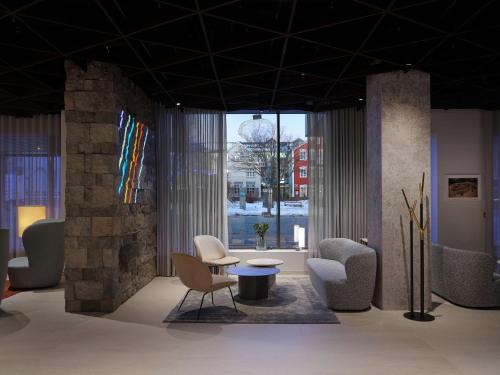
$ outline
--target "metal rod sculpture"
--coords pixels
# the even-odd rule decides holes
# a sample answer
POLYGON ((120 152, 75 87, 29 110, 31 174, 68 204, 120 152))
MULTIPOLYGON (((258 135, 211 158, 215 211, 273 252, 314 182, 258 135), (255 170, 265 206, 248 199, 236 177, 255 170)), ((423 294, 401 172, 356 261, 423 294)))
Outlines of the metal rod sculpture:
POLYGON ((425 173, 423 173, 421 183, 419 183, 419 217, 418 219, 415 211, 417 202, 416 200, 411 207, 403 188, 402 191, 409 214, 410 218, 410 311, 405 313, 404 316, 408 319, 418 321, 433 321, 435 316, 425 313, 424 282, 425 274, 424 269, 425 265, 424 258, 425 235, 428 229, 429 220, 427 219, 424 225, 423 202, 424 192, 425 173), (416 223, 420 236, 420 312, 416 313, 414 310, 414 295, 413 248, 413 232, 414 222, 416 223))

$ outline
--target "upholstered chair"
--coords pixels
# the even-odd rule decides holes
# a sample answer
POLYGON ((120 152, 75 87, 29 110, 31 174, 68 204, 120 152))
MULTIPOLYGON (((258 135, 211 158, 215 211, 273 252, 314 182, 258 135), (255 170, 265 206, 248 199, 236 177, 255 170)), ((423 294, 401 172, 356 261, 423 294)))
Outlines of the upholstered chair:
POLYGON ((29 226, 24 232, 22 238, 27 257, 18 257, 9 261, 8 266, 9 281, 12 288, 17 289, 29 289, 50 287, 57 285, 60 281, 64 264, 64 220, 56 219, 44 219, 36 222, 29 226))
POLYGON ((494 256, 480 251, 463 250, 444 246, 434 245, 432 248, 431 258, 432 280, 431 278, 433 292, 453 303, 466 307, 483 308, 500 307, 500 274, 494 273, 496 265, 496 260, 494 256))
POLYGON ((344 310, 355 311, 364 310, 369 308, 373 297, 375 285, 377 261, 375 251, 366 246, 345 238, 329 238, 321 241, 319 247, 321 258, 309 258, 307 262, 311 283, 325 303, 334 310, 344 310))
POLYGON ((240 260, 238 257, 228 256, 225 247, 220 240, 215 237, 208 235, 199 235, 194 237, 194 241, 196 252, 197 258, 207 265, 213 267, 221 267, 238 264, 240 260))
POLYGON ((174 253, 172 255, 172 259, 175 269, 177 275, 185 286, 189 288, 177 310, 179 311, 189 293, 193 290, 204 293, 203 294, 197 316, 199 320, 200 313, 206 294, 211 293, 213 302, 213 292, 227 287, 229 289, 235 310, 238 311, 235 304, 233 295, 230 286, 235 284, 238 282, 226 276, 216 275, 211 274, 207 265, 195 257, 186 254, 174 253))
POLYGON ((7 229, 0 228, 0 303, 1 305, 6 278, 7 272, 7 268, 9 257, 9 230, 7 229))

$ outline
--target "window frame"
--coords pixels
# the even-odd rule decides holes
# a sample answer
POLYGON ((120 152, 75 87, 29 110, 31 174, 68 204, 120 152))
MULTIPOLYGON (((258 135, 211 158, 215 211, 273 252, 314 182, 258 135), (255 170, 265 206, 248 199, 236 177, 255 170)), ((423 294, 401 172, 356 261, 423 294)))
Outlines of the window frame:
MULTIPOLYGON (((306 112, 300 111, 285 111, 287 112, 275 111, 266 112, 258 111, 245 111, 237 111, 226 113, 226 117, 229 114, 274 114, 276 117, 276 133, 278 138, 276 143, 277 163, 278 176, 280 175, 282 160, 281 154, 282 148, 281 131, 281 114, 297 114, 306 115, 306 112)), ((281 206, 282 198, 281 190, 282 184, 280 178, 278 177, 278 182, 276 187, 273 187, 273 189, 277 188, 278 192, 276 195, 276 247, 272 246, 267 248, 272 249, 286 250, 295 248, 295 246, 282 246, 281 222, 282 218, 281 213, 281 206)), ((301 148, 299 150, 299 161, 309 163, 308 151, 301 148), (301 158, 302 154, 305 157, 301 158)), ((228 244, 229 249, 238 249, 242 250, 249 249, 247 250, 254 249, 254 246, 235 245, 228 244)), ((253 188, 248 186, 247 186, 247 181, 243 186, 239 186, 240 189, 245 189, 245 193, 249 195, 249 188, 253 188)), ((257 195, 261 193, 261 186, 255 185, 254 190, 257 195)), ((248 172, 245 174, 246 178, 255 178, 257 173, 253 172, 254 176, 249 176, 248 172)), ((308 137, 307 130, 306 128, 305 134, 306 144, 308 137)), ((307 126, 307 115, 304 120, 305 121, 304 126, 307 126)), ((294 153, 292 148, 292 158, 294 158, 294 153)), ((307 177, 307 167, 305 167, 306 173, 306 179, 307 177)), ((307 219, 308 222, 308 215, 304 215, 307 219)), ((291 197, 294 197, 293 192, 291 197)))

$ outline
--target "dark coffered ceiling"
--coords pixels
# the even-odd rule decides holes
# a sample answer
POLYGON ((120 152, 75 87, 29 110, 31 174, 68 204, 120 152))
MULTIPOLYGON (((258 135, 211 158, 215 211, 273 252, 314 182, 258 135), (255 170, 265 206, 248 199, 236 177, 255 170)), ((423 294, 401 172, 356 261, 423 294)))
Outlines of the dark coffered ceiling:
POLYGON ((204 0, 7 0, 0 0, 0 113, 21 115, 60 111, 63 107, 64 59, 72 59, 84 66, 90 60, 100 60, 116 64, 153 98, 171 106, 179 102, 187 106, 233 110, 250 109, 291 109, 314 110, 358 104, 364 97, 366 75, 393 70, 419 69, 431 73, 433 108, 500 108, 500 2, 472 0, 238 0, 226 1, 204 0))

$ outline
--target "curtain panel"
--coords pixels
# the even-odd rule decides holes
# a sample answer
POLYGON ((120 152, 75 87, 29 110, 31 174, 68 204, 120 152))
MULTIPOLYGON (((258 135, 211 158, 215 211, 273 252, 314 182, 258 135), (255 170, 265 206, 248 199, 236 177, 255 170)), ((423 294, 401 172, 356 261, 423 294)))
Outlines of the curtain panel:
POLYGON ((0 116, 0 227, 8 228, 10 233, 10 250, 11 256, 22 255, 24 251, 21 238, 17 237, 17 206, 36 205, 46 206, 46 214, 48 218, 59 218, 61 210, 61 116, 57 115, 41 115, 30 118, 19 118, 8 116, 0 116))
MULTIPOLYGON (((493 158, 492 163, 493 197, 493 237, 494 255, 500 260, 500 111, 496 111, 494 114, 494 121, 492 145, 492 150, 493 158)), ((497 271, 500 271, 500 265, 497 263, 497 271)))
POLYGON ((171 252, 179 252, 194 255, 193 236, 205 234, 216 236, 227 246, 226 180, 226 133, 225 114, 221 112, 193 109, 165 109, 158 106, 156 111, 157 123, 157 140, 158 222, 158 275, 172 276, 171 252))
POLYGON ((343 237, 357 241, 366 236, 366 122, 365 109, 349 108, 317 113, 311 113, 307 115, 309 166, 309 244, 309 254, 313 257, 318 257, 319 242, 325 238, 336 237, 343 237))

